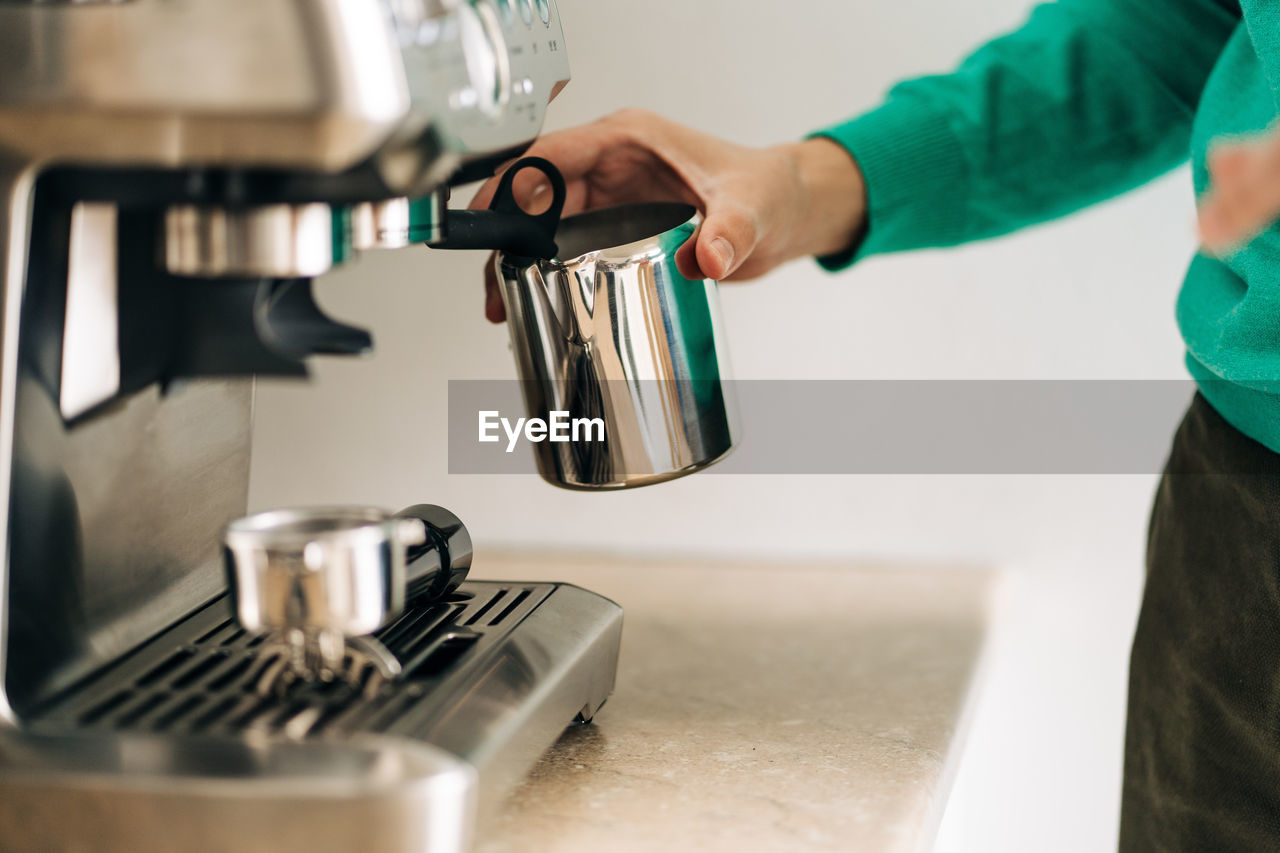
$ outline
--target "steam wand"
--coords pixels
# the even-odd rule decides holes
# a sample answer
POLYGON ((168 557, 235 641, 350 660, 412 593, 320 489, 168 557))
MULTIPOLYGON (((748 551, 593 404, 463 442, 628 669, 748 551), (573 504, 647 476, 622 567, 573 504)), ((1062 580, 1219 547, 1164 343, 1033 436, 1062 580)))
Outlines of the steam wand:
POLYGON ((434 249, 482 249, 497 250, 509 255, 546 259, 554 258, 558 253, 555 238, 567 196, 565 179, 553 163, 541 157, 526 157, 511 165, 502 176, 488 210, 447 210, 444 214, 444 237, 427 243, 434 249), (519 205, 514 194, 514 181, 517 174, 531 168, 539 171, 549 180, 552 190, 552 201, 547 210, 539 214, 528 213, 519 205))

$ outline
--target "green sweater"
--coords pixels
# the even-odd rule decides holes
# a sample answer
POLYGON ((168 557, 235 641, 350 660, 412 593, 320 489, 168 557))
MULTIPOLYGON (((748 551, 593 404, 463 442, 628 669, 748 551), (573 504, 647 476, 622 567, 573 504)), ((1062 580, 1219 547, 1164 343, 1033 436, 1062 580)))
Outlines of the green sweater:
MULTIPOLYGON (((1280 116, 1280 0, 1062 0, 1037 7, 1023 27, 980 48, 953 73, 901 82, 874 111, 819 133, 845 146, 859 163, 868 187, 869 219, 864 239, 846 254, 821 260, 833 270, 873 254, 956 244, 1002 234, 1065 214, 1137 186, 1191 158, 1195 192, 1206 190, 1205 152, 1217 137, 1262 131, 1280 116)), ((1187 366, 1209 402, 1242 432, 1280 453, 1280 228, 1273 227, 1224 261, 1196 254, 1187 272, 1177 303, 1177 320, 1187 347, 1187 366)))

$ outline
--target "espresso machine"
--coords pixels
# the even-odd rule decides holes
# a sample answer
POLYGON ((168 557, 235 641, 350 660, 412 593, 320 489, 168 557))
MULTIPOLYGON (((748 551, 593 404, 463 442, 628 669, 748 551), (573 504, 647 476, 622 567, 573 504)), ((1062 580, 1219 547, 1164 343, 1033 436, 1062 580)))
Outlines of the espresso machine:
POLYGON ((567 725, 588 722, 614 687, 622 611, 604 598, 567 584, 464 581, 472 550, 465 528, 448 511, 429 505, 394 514, 341 508, 245 516, 254 377, 305 377, 309 358, 365 354, 372 335, 329 316, 312 299, 311 280, 365 252, 417 245, 504 249, 501 228, 448 208, 449 188, 485 177, 529 146, 569 73, 557 7, 547 0, 0 0, 0 538, 0 851, 451 851, 468 849, 478 829, 567 725))

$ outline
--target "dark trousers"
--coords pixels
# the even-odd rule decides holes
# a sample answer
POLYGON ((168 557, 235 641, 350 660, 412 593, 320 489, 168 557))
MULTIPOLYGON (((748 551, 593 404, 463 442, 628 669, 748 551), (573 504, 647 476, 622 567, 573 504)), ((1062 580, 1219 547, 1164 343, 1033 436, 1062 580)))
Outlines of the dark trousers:
POLYGON ((1154 505, 1149 534, 1146 588, 1131 657, 1120 846, 1121 851, 1280 851, 1280 456, 1237 432, 1198 394, 1178 431, 1154 505))

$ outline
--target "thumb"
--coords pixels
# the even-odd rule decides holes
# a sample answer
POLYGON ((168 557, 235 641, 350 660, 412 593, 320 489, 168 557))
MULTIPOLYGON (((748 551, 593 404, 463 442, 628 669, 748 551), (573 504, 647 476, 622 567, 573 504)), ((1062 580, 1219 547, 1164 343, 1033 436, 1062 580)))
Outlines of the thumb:
POLYGON ((747 259, 756 246, 758 238, 758 227, 754 217, 745 211, 730 208, 726 210, 710 209, 697 234, 694 252, 697 265, 708 278, 722 280, 731 277, 747 259))

